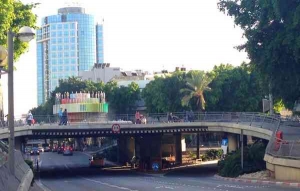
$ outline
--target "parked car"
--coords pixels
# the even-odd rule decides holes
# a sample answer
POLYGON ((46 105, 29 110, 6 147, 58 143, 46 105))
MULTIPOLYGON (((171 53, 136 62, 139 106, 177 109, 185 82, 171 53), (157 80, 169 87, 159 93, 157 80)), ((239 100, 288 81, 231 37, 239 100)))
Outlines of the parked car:
POLYGON ((30 155, 39 155, 40 153, 39 149, 37 147, 33 147, 30 152, 30 155))
POLYGON ((50 152, 51 150, 49 146, 45 146, 47 147, 44 147, 44 152, 50 152))
POLYGON ((66 156, 67 155, 71 155, 72 157, 73 153, 73 148, 71 146, 67 146, 65 147, 64 147, 63 151, 63 155, 66 156))
POLYGON ((38 149, 40 153, 43 152, 44 152, 44 148, 42 147, 38 147, 38 149))
POLYGON ((58 148, 57 146, 57 152, 58 154, 62 154, 64 149, 64 147, 63 146, 59 146, 58 148))
POLYGON ((91 158, 93 159, 89 159, 90 161, 90 167, 104 167, 105 163, 105 158, 101 156, 97 156, 95 155, 91 158))
POLYGON ((30 153, 30 152, 32 149, 32 147, 25 147, 25 153, 30 153))
POLYGON ((59 147, 55 145, 55 146, 52 147, 52 152, 57 152, 58 148, 59 147))

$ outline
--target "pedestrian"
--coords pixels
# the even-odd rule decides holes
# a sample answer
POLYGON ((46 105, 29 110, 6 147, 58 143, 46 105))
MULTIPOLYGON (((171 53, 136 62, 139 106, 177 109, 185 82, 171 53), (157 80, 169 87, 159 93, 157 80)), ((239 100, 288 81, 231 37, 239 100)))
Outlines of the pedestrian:
POLYGON ((62 122, 63 120, 62 125, 67 125, 68 119, 67 109, 65 109, 62 115, 62 122))
POLYGON ((173 117, 172 113, 169 113, 168 116, 168 123, 174 122, 173 121, 173 117))
POLYGON ((141 124, 141 116, 139 112, 137 111, 136 110, 135 116, 136 124, 141 124))
POLYGON ((63 116, 63 110, 61 107, 58 113, 59 119, 59 125, 62 125, 63 119, 62 120, 63 116))
POLYGON ((33 118, 33 116, 30 110, 27 116, 27 123, 30 127, 31 126, 33 118))

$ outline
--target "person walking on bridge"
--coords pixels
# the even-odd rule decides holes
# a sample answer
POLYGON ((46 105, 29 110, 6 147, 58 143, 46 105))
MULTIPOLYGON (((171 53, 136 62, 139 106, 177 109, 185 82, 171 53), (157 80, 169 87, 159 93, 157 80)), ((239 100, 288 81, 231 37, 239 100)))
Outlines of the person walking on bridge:
POLYGON ((67 125, 68 121, 68 116, 67 109, 65 109, 62 115, 62 122, 63 120, 62 125, 67 125))
POLYGON ((27 122, 30 127, 32 123, 33 125, 32 120, 33 122, 33 116, 30 110, 27 117, 27 122))
POLYGON ((63 111, 61 107, 60 110, 58 112, 59 121, 59 125, 62 125, 63 119, 62 120, 63 116, 63 111))

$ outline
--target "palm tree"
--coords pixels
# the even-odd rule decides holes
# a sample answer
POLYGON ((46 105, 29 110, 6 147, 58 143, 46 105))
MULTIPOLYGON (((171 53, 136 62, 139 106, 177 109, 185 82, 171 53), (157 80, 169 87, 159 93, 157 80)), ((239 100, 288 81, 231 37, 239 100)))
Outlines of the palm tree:
POLYGON ((181 101, 183 106, 188 106, 190 101, 192 98, 196 98, 198 107, 200 110, 200 105, 202 110, 205 110, 205 104, 204 93, 205 91, 209 91, 210 89, 208 85, 211 83, 212 79, 212 78, 208 76, 205 72, 201 71, 199 72, 193 72, 191 73, 191 77, 188 77, 186 80, 186 88, 181 89, 180 92, 185 94, 181 101), (200 104, 201 102, 201 106, 200 104))

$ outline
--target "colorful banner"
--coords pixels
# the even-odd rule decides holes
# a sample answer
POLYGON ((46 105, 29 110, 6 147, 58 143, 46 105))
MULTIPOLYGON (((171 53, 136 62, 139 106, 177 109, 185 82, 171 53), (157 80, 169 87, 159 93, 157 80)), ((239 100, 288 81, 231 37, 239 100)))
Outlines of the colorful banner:
POLYGON ((67 109, 67 112, 70 113, 92 113, 96 112, 103 113, 108 113, 108 103, 68 103, 70 104, 66 104, 54 105, 53 108, 53 114, 58 114, 60 108, 65 109, 67 109))

